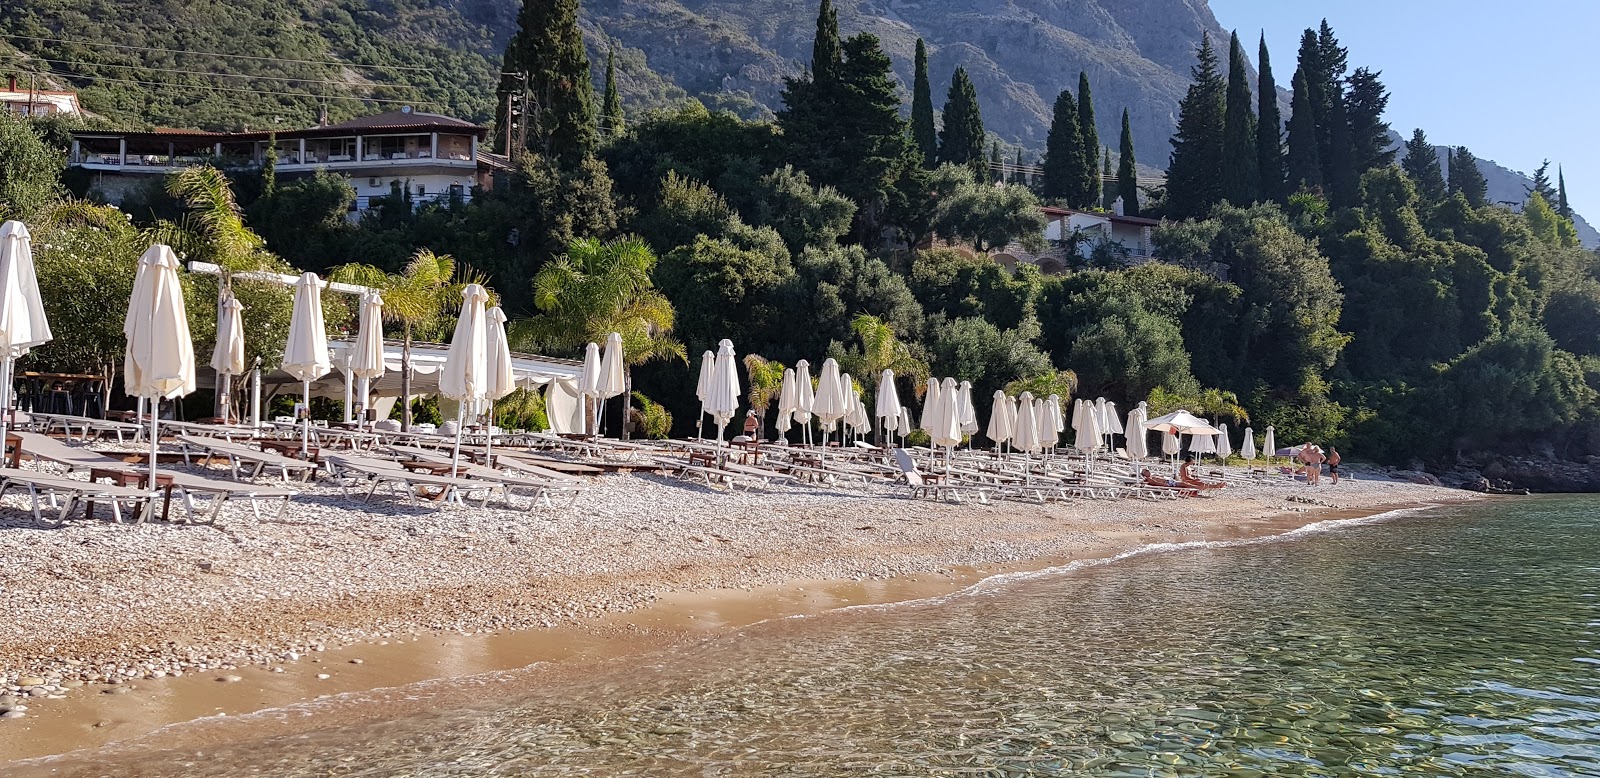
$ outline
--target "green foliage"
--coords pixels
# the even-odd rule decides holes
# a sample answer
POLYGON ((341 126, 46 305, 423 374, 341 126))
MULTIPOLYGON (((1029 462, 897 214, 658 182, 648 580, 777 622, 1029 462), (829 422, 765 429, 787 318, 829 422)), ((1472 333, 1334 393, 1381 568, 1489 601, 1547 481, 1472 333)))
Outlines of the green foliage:
POLYGON ((1097 163, 1101 151, 1091 88, 1087 73, 1080 71, 1077 113, 1078 125, 1080 130, 1085 168, 1084 176, 1085 190, 1083 199, 1084 207, 1092 207, 1101 200, 1102 183, 1098 175, 1097 163))
POLYGON ((809 246, 830 247, 846 236, 850 229, 856 208, 853 202, 831 187, 813 188, 807 175, 787 165, 762 177, 758 182, 751 205, 741 210, 747 220, 756 225, 771 227, 781 236, 791 252, 798 252, 809 246))
POLYGON ((507 45, 501 64, 502 74, 496 104, 501 105, 513 94, 525 99, 518 130, 522 144, 513 144, 507 136, 508 127, 497 128, 498 148, 509 151, 514 145, 566 166, 576 164, 593 153, 596 143, 596 120, 588 56, 578 24, 578 0, 525 0, 518 17, 519 29, 507 45))
POLYGON ((1367 68, 1357 68, 1348 79, 1349 90, 1346 100, 1355 175, 1360 176, 1371 170, 1386 167, 1394 163, 1395 151, 1390 146, 1390 124, 1381 119, 1390 99, 1386 89, 1379 79, 1380 74, 1367 68))
POLYGON ((1456 147, 1448 157, 1448 178, 1449 192, 1452 196, 1460 194, 1474 208, 1480 208, 1487 204, 1488 191, 1487 182, 1478 167, 1477 160, 1466 147, 1456 147))
POLYGON ((318 170, 312 177, 298 178, 266 192, 246 209, 246 217, 268 244, 276 248, 285 259, 297 267, 316 272, 324 271, 330 258, 338 257, 347 250, 354 229, 348 218, 357 194, 345 177, 318 170))
POLYGON ((677 110, 650 112, 623 138, 615 140, 603 150, 602 157, 615 180, 618 193, 639 203, 642 210, 660 196, 660 185, 669 171, 688 179, 715 183, 725 188, 742 178, 750 180, 783 164, 784 150, 781 136, 774 124, 763 122, 745 122, 729 111, 710 112, 700 103, 692 103, 677 110))
POLYGON ((26 121, 15 117, 7 111, 0 111, 0 220, 31 216, 63 193, 58 180, 65 166, 65 155, 47 145, 26 121))
POLYGON ((1177 128, 1171 141, 1172 149, 1167 178, 1167 213, 1174 218, 1190 218, 1204 215, 1225 196, 1221 184, 1223 173, 1223 141, 1226 112, 1226 85, 1218 69, 1218 61, 1209 36, 1205 35, 1197 55, 1197 63, 1191 70, 1193 81, 1180 104, 1177 128))
POLYGON ((938 164, 938 137, 935 123, 926 47, 922 38, 917 39, 914 69, 913 98, 911 112, 911 135, 916 148, 921 152, 924 165, 931 168, 938 164))
POLYGON ((1595 391, 1585 383, 1583 369, 1576 357, 1557 348, 1549 336, 1535 328, 1518 326, 1492 336, 1457 358, 1440 372, 1433 419, 1445 435, 1439 436, 1461 447, 1495 445, 1506 436, 1529 435, 1577 421, 1581 410, 1595 400, 1595 391))
POLYGON ((1258 103, 1258 120, 1256 136, 1257 170, 1260 181, 1260 194, 1263 199, 1281 201, 1288 195, 1284 190, 1285 165, 1282 133, 1284 129, 1278 102, 1278 88, 1273 73, 1268 49, 1263 31, 1260 41, 1257 66, 1259 71, 1257 95, 1258 103))
POLYGON ((1024 392, 1030 392, 1037 398, 1047 398, 1053 395, 1059 396, 1064 404, 1071 399, 1078 390, 1079 383, 1076 375, 1071 369, 1047 372, 1010 382, 1003 389, 1008 395, 1017 396, 1024 392))
POLYGON ((970 317, 947 320, 942 317, 930 319, 927 341, 933 373, 970 381, 976 386, 1002 386, 1016 379, 1038 376, 1054 369, 1049 355, 1039 350, 1032 342, 1038 335, 1040 325, 1031 318, 1015 329, 1000 329, 986 319, 970 317))
POLYGON ((1289 192, 1320 189, 1322 182, 1322 168, 1317 136, 1316 110, 1310 86, 1303 68, 1296 72, 1293 83, 1292 115, 1287 128, 1287 187, 1289 192))
POLYGON ((1556 213, 1544 196, 1534 191, 1523 205, 1523 216, 1535 238, 1548 246, 1563 247, 1578 246, 1577 232, 1572 222, 1556 213))
POLYGON ((877 317, 869 314, 859 314, 851 321, 851 328, 859 342, 859 348, 847 353, 841 363, 845 371, 857 376, 862 385, 869 390, 875 389, 883 370, 893 370, 896 379, 908 379, 913 387, 919 385, 931 375, 928 366, 896 332, 893 327, 877 317))
POLYGON ((632 395, 633 400, 638 403, 637 407, 631 409, 632 431, 638 436, 646 439, 661 440, 669 437, 673 419, 672 414, 662 405, 652 400, 641 392, 635 391, 632 395))
POLYGON ((959 167, 959 174, 967 177, 952 193, 940 200, 934 218, 934 230, 943 238, 971 243, 977 251, 998 249, 1016 241, 1035 253, 1045 248, 1044 233, 1046 221, 1037 198, 1025 187, 1009 184, 993 185, 973 180, 969 169, 959 167))
POLYGON ((1084 174, 1085 164, 1081 139, 1082 134, 1077 117, 1077 105, 1070 91, 1063 90, 1056 99, 1053 120, 1047 140, 1045 156, 1042 165, 1042 178, 1039 185, 1041 194, 1046 200, 1063 202, 1072 207, 1084 207, 1084 200, 1087 196, 1087 182, 1084 174))
POLYGON ((1124 109, 1122 119, 1122 127, 1117 178, 1117 195, 1123 200, 1124 215, 1137 217, 1141 212, 1134 145, 1128 110, 1124 109))
POLYGON ((750 353, 743 358, 747 376, 747 393, 746 398, 751 408, 757 411, 764 422, 766 412, 778 395, 786 366, 779 362, 768 360, 758 354, 750 353))
POLYGON ((1403 170, 1410 177, 1423 201, 1429 204, 1437 203, 1445 198, 1447 187, 1436 149, 1428 140, 1424 131, 1419 128, 1414 131, 1412 138, 1405 145, 1406 153, 1402 163, 1403 170))
MULTIPOLYGON (((943 112, 943 126, 940 132, 940 152, 939 159, 941 163, 968 166, 982 163, 984 158, 984 144, 986 136, 976 91, 964 68, 957 67, 953 75, 943 112)), ((1085 168, 1080 155, 1078 161, 1080 172, 1085 168)), ((1080 138, 1073 138, 1075 142, 1081 143, 1080 138)))
POLYGON ((1037 275, 1024 272, 1012 274, 987 258, 972 258, 958 251, 946 249, 933 249, 918 253, 911 270, 910 279, 911 289, 930 313, 939 313, 951 319, 969 317, 984 318, 1004 328, 1015 328, 1034 311, 1035 299, 1039 292, 1037 275))
POLYGON ((1225 118, 1222 135, 1222 154, 1221 158, 1222 192, 1223 198, 1237 205, 1248 205, 1261 199, 1261 178, 1258 155, 1257 123, 1251 104, 1253 100, 1247 72, 1248 63, 1237 33, 1233 32, 1230 39, 1229 70, 1225 103, 1225 118))
POLYGON ((626 132, 625 116, 620 94, 616 83, 615 62, 615 51, 611 50, 607 55, 602 104, 599 120, 599 131, 608 141, 626 132))
POLYGON ((645 362, 675 358, 686 363, 687 355, 683 345, 672 337, 677 312, 670 301, 653 287, 652 274, 658 261, 647 244, 634 237, 603 243, 595 239, 574 240, 565 255, 541 268, 533 281, 534 301, 541 315, 518 321, 510 334, 521 349, 546 348, 575 353, 589 342, 602 342, 611 332, 621 334, 625 369, 645 362))

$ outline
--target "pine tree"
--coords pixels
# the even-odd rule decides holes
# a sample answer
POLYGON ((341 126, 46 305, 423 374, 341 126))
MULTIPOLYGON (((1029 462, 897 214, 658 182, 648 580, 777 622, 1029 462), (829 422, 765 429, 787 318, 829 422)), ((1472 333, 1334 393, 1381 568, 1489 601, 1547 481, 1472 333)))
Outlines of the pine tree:
POLYGON ((1141 213, 1138 195, 1135 152, 1128 109, 1123 110, 1116 192, 1123 202, 1124 214, 1130 216, 1137 216, 1141 213))
MULTIPOLYGON (((571 166, 592 153, 597 138, 591 73, 582 34, 578 26, 578 0, 524 0, 518 19, 519 29, 507 46, 501 68, 504 72, 496 104, 503 105, 509 95, 527 93, 521 116, 528 149, 571 166)), ((503 127, 499 140, 501 148, 510 149, 503 127)))
POLYGON ((1218 59, 1208 34, 1204 35, 1197 57, 1197 63, 1191 70, 1193 81, 1180 104, 1177 128, 1171 143, 1172 148, 1167 181, 1167 209, 1173 218, 1191 218, 1204 216, 1224 197, 1221 185, 1222 172, 1226 85, 1218 69, 1218 59))
POLYGON ((924 165, 931 168, 938 164, 938 138, 935 124, 926 47, 924 41, 920 37, 916 44, 914 85, 911 118, 911 131, 914 144, 922 153, 924 165))
POLYGON ((1330 129, 1328 146, 1331 157, 1323 159, 1324 179, 1327 190, 1329 203, 1334 207, 1354 207, 1359 199, 1359 179, 1355 161, 1345 98, 1341 88, 1334 90, 1327 119, 1330 129))
POLYGON ((1301 189, 1318 190, 1322 185, 1322 168, 1320 163, 1315 114, 1315 110, 1305 69, 1301 68, 1295 74, 1293 81, 1293 96, 1290 119, 1287 129, 1287 149, 1286 164, 1287 168, 1286 191, 1292 193, 1301 189))
POLYGON ((837 80, 838 74, 843 58, 837 11, 830 0, 821 0, 814 39, 811 72, 813 83, 829 83, 837 80))
POLYGON ((1479 168, 1476 159, 1466 147, 1458 147, 1449 156, 1449 190, 1452 195, 1462 194, 1472 207, 1481 207, 1487 204, 1488 192, 1487 182, 1479 168))
POLYGON ((1111 160, 1109 153, 1109 148, 1105 148, 1103 156, 1103 163, 1100 176, 1100 183, 1103 192, 1101 206, 1104 211, 1111 212, 1114 208, 1114 202, 1116 198, 1117 188, 1113 183, 1111 160))
POLYGON ((1256 121, 1251 105, 1253 98, 1248 80, 1246 59, 1236 31, 1230 38, 1229 66, 1222 148, 1222 188, 1224 198, 1236 205, 1247 206, 1260 199, 1260 184, 1256 147, 1256 121))
POLYGON ((1004 184, 1006 181, 1003 158, 999 141, 995 140, 991 142, 991 148, 989 158, 989 165, 991 169, 990 179, 996 183, 1004 184))
POLYGON ((605 75, 604 89, 600 122, 600 129, 605 136, 614 137, 621 135, 625 129, 625 117, 620 96, 615 79, 615 62, 614 49, 608 53, 605 75))
POLYGON ((1258 117, 1256 146, 1258 174, 1261 182, 1260 189, 1262 198, 1268 200, 1281 200, 1285 198, 1284 187, 1284 176, 1283 125, 1278 100, 1276 81, 1272 72, 1269 53, 1263 33, 1259 44, 1258 117))
POLYGON ((1056 99, 1052 124, 1047 137, 1045 155, 1042 166, 1042 179, 1039 184, 1041 197, 1049 201, 1063 201, 1070 207, 1080 207, 1087 187, 1082 180, 1085 166, 1077 117, 1077 105, 1070 90, 1063 90, 1056 99))
POLYGON ((1558 165, 1558 179, 1557 212, 1563 217, 1571 220, 1573 216, 1568 198, 1566 185, 1564 179, 1564 170, 1558 165))
POLYGON ((976 91, 964 68, 957 68, 953 76, 943 113, 944 125, 940 135, 940 162, 961 165, 981 164, 984 158, 984 141, 986 137, 976 91))
POLYGON ((1548 174, 1548 168, 1551 162, 1546 158, 1532 176, 1532 186, 1526 188, 1527 195, 1531 195, 1536 193, 1542 196, 1547 204, 1557 204, 1559 200, 1559 195, 1552 183, 1548 174))
POLYGON ((1086 166, 1085 182, 1086 188, 1084 199, 1085 206, 1092 206, 1101 199, 1101 183, 1098 177, 1097 163, 1101 148, 1098 137, 1093 99, 1088 77, 1085 72, 1080 71, 1077 118, 1083 147, 1083 153, 1086 166))
POLYGON ((1357 68, 1348 79, 1349 89, 1346 100, 1353 156, 1357 177, 1369 170, 1393 165, 1396 152, 1390 148, 1390 124, 1381 119, 1391 98, 1379 78, 1382 72, 1374 72, 1367 68, 1357 68))
POLYGON ((1405 145, 1406 155, 1401 164, 1404 171, 1411 179, 1423 201, 1431 203, 1442 201, 1447 193, 1447 186, 1435 147, 1429 142, 1423 130, 1419 128, 1414 131, 1412 138, 1405 145))

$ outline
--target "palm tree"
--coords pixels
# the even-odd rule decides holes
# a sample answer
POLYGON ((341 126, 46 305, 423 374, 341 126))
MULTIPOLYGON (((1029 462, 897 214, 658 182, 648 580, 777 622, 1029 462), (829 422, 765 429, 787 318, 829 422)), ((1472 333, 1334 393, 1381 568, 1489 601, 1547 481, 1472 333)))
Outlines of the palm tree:
POLYGON ((527 350, 546 349, 576 351, 588 343, 602 341, 613 331, 622 338, 625 381, 624 438, 628 438, 632 406, 632 368, 654 360, 672 358, 688 363, 684 344, 671 337, 676 315, 670 300, 654 288, 651 274, 658 260, 647 244, 636 236, 606 242, 591 238, 572 241, 566 254, 540 268, 533 281, 534 302, 541 315, 513 322, 508 334, 513 344, 527 350))
POLYGON ((860 313, 852 321, 852 330, 860 341, 861 349, 859 354, 848 354, 843 361, 868 393, 875 398, 875 391, 883 370, 892 370, 897 378, 910 379, 913 393, 918 396, 925 390, 925 383, 931 372, 927 363, 916 357, 905 342, 901 341, 891 326, 875 316, 860 313))
POLYGON ((472 283, 483 284, 483 276, 458 265, 450 255, 435 255, 430 249, 419 249, 399 274, 390 274, 370 265, 348 264, 333 268, 328 275, 330 280, 378 289, 383 297, 383 315, 386 320, 403 326, 402 380, 403 410, 402 429, 408 432, 413 418, 409 402, 411 391, 411 355, 415 330, 436 328, 447 315, 459 309, 465 287, 472 283))
POLYGON ((764 436, 765 413, 781 389, 786 366, 780 363, 768 360, 758 354, 747 354, 744 359, 749 381, 747 397, 752 409, 758 413, 758 439, 764 436))
POLYGON ((1010 382, 1005 386, 1004 391, 1009 395, 1016 396, 1028 391, 1036 397, 1046 398, 1052 395, 1058 395, 1064 403, 1069 401, 1078 388, 1078 380, 1075 372, 1067 369, 1056 372, 1046 372, 1039 375, 1010 382))

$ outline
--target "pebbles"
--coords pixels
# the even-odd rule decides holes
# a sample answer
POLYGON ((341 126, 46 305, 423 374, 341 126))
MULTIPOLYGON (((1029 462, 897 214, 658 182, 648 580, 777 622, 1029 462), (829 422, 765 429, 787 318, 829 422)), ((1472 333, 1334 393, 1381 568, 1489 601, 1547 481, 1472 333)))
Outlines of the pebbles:
POLYGON ((1151 527, 1164 539, 1277 513, 1289 496, 1313 492, 1317 500, 1344 508, 1462 498, 1464 492, 1366 479, 1313 490, 1302 485, 1232 486, 1216 499, 1169 502, 1091 501, 1037 505, 1014 502, 957 505, 905 499, 903 489, 880 486, 818 487, 723 493, 656 476, 598 477, 572 509, 516 509, 442 508, 377 498, 371 503, 345 499, 329 482, 308 485, 279 519, 255 519, 247 507, 229 506, 217 526, 155 523, 138 526, 76 519, 60 530, 38 531, 18 495, 0 497, 0 567, 9 570, 6 619, 0 620, 0 692, 15 698, 63 693, 72 684, 109 684, 104 693, 126 693, 120 682, 300 661, 319 652, 425 632, 472 633, 546 627, 644 607, 666 592, 696 589, 746 589, 807 579, 877 579, 1042 558, 1074 557, 1128 547, 1151 527))

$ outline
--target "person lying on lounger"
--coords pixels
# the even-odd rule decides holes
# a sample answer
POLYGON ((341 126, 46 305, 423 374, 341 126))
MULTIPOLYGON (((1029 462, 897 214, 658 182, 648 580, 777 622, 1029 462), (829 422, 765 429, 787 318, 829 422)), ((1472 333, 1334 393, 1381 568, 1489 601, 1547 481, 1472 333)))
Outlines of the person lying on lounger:
POLYGON ((1225 482, 1217 482, 1213 483, 1202 481, 1191 473, 1192 462, 1186 460, 1180 467, 1178 477, 1181 486, 1197 489, 1218 489, 1226 486, 1225 482))

